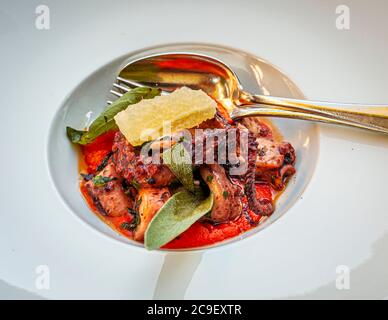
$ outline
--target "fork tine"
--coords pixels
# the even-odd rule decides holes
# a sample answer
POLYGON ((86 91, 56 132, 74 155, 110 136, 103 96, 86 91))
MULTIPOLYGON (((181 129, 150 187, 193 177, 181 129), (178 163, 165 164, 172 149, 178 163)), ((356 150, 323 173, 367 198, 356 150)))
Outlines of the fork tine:
MULTIPOLYGON (((117 97, 120 97, 125 93, 130 91, 130 89, 141 87, 146 87, 146 86, 138 82, 126 79, 119 76, 117 76, 116 79, 116 83, 113 83, 113 87, 117 89, 118 89, 118 91, 114 90, 110 90, 110 94, 111 93, 117 97)), ((169 92, 162 90, 161 95, 167 95, 170 93, 169 92)), ((113 103, 113 101, 108 99, 107 104, 109 105, 113 103)))
POLYGON ((135 81, 129 80, 118 76, 116 79, 119 83, 121 82, 129 86, 130 87, 134 88, 137 87, 143 87, 145 86, 135 81))
MULTIPOLYGON (((142 86, 138 83, 124 79, 126 78, 117 77, 116 79, 116 83, 113 83, 113 88, 119 89, 117 91, 115 90, 110 90, 110 94, 111 93, 117 97, 120 97, 125 93, 129 91, 130 91, 130 89, 142 86), (120 83, 124 83, 126 86, 121 85, 120 83)), ((108 100, 106 104, 110 105, 114 102, 112 100, 108 100)))
POLYGON ((130 88, 120 85, 116 83, 113 83, 113 87, 114 87, 123 91, 126 92, 130 91, 130 88))
MULTIPOLYGON (((116 79, 119 83, 121 82, 128 86, 128 87, 132 89, 132 88, 143 87, 147 87, 147 86, 135 81, 129 80, 118 76, 116 79)), ((170 93, 162 89, 161 94, 162 95, 167 95, 170 93)), ((115 87, 120 88, 123 86, 121 86, 119 87, 119 84, 116 85, 114 84, 115 87)), ((124 87, 125 88, 128 90, 125 92, 129 91, 128 88, 124 87)))
POLYGON ((114 90, 110 90, 110 94, 111 92, 112 94, 118 96, 116 97, 120 97, 124 94, 118 92, 114 90))

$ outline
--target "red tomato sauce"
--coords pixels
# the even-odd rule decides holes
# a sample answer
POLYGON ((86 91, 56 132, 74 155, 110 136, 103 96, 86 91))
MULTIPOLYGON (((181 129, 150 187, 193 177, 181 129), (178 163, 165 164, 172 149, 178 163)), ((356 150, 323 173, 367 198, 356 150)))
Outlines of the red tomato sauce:
MULTIPOLYGON (((166 249, 176 249, 200 247, 210 245, 228 239, 235 237, 257 226, 263 218, 259 215, 255 215, 247 206, 246 199, 243 199, 243 212, 237 220, 215 225, 208 222, 197 222, 179 236, 163 247, 166 249)), ((94 173, 97 167, 103 160, 108 153, 111 152, 114 138, 116 131, 110 131, 100 136, 91 143, 81 147, 82 156, 80 170, 83 172, 94 173)), ((94 204, 83 183, 80 183, 80 190, 89 206, 94 213, 112 228, 126 237, 132 239, 132 232, 121 228, 120 227, 123 222, 131 222, 132 218, 131 215, 120 217, 108 217, 100 214, 94 204)), ((258 197, 268 199, 273 201, 275 197, 275 192, 268 184, 257 184, 256 189, 258 197)))
POLYGON ((83 161, 86 166, 85 170, 89 173, 94 173, 97 167, 103 160, 112 149, 114 137, 117 131, 113 130, 101 135, 95 139, 92 143, 82 146, 81 145, 81 150, 83 157, 83 161))

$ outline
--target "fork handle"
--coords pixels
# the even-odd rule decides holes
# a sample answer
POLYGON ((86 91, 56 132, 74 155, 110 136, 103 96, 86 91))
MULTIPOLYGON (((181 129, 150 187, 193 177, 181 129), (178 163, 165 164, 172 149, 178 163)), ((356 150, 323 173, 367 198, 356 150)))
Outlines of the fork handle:
POLYGON ((388 105, 375 105, 347 104, 302 100, 268 96, 258 95, 251 95, 245 92, 241 101, 242 106, 234 110, 231 114, 232 118, 238 118, 250 116, 270 116, 283 117, 306 120, 345 125, 353 127, 361 128, 388 134, 388 105))

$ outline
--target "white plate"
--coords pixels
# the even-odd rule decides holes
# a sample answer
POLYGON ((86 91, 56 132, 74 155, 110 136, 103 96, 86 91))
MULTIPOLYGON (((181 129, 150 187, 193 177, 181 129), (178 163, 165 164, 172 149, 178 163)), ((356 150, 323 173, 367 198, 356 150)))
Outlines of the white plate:
POLYGON ((35 3, 9 3, 2 8, 0 21, 4 23, 0 37, 4 45, 0 61, 2 73, 0 102, 3 122, 0 127, 2 158, 0 249, 0 296, 62 298, 114 298, 133 299, 158 297, 171 298, 388 298, 388 214, 386 198, 388 143, 386 137, 348 129, 320 126, 320 151, 315 172, 303 195, 284 215, 269 227, 243 241, 204 253, 177 254, 149 253, 104 236, 80 221, 59 198, 49 176, 46 147, 50 126, 58 109, 72 91, 93 72, 114 59, 134 50, 161 42, 202 41, 227 44, 256 53, 283 68, 310 98, 375 103, 388 101, 386 90, 388 64, 383 54, 388 50, 384 32, 387 26, 384 5, 351 5, 351 30, 339 31, 335 28, 335 3, 328 1, 313 8, 308 0, 287 4, 274 1, 266 3, 246 2, 240 19, 241 5, 228 3, 223 8, 222 21, 213 14, 220 8, 217 2, 206 2, 206 10, 196 2, 179 5, 178 0, 167 4, 154 2, 150 11, 148 3, 122 1, 113 7, 110 3, 90 11, 95 3, 50 2, 51 29, 41 31, 34 28, 35 3), (340 290, 336 288, 337 268, 344 264, 350 272, 350 290, 340 290), (50 290, 39 287, 39 272, 42 265, 50 270, 50 290), (367 45, 360 49, 360 43, 365 41, 367 45), (374 34, 366 40, 364 34, 374 34))

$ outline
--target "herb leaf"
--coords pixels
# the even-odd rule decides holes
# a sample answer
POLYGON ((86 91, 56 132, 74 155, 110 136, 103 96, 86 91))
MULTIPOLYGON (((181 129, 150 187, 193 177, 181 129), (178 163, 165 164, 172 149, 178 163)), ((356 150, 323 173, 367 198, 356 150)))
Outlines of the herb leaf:
POLYGON ((194 192, 195 187, 194 183, 193 172, 192 160, 190 155, 182 143, 178 143, 171 148, 171 149, 164 151, 162 155, 163 159, 163 163, 169 167, 169 168, 182 184, 184 188, 190 191, 190 192, 194 192))
POLYGON ((141 189, 140 188, 140 185, 136 179, 134 177, 131 182, 131 185, 137 190, 141 189))
POLYGON ((214 175, 208 175, 206 178, 207 182, 211 183, 214 177, 212 176, 214 175))
POLYGON ((99 172, 103 170, 107 165, 113 153, 114 152, 109 152, 103 159, 101 163, 97 166, 96 171, 97 172, 99 172))
POLYGON ((99 187, 103 186, 109 182, 117 179, 113 177, 97 176, 95 176, 92 180, 94 186, 99 187))
POLYGON ((86 181, 89 181, 93 179, 94 178, 94 174, 88 174, 82 173, 80 174, 82 178, 86 181))
POLYGON ((71 141, 71 142, 76 143, 80 143, 81 140, 86 131, 78 130, 74 129, 70 127, 66 127, 66 131, 67 135, 71 141))
POLYGON ((120 226, 121 229, 124 229, 130 231, 134 231, 140 222, 140 218, 138 213, 134 210, 130 208, 128 208, 128 211, 130 215, 132 215, 133 218, 131 222, 123 222, 120 226))
POLYGON ((164 205, 153 218, 148 227, 145 234, 145 247, 151 250, 159 248, 172 240, 185 231, 200 218, 208 213, 212 209, 213 203, 213 195, 211 194, 206 198, 200 193, 193 194, 185 190, 173 195, 164 205))
POLYGON ((126 109, 129 105, 137 103, 143 99, 150 99, 160 95, 160 90, 156 88, 140 87, 142 88, 136 88, 131 90, 115 101, 102 112, 92 123, 87 131, 77 130, 70 127, 66 127, 67 135, 72 143, 84 145, 90 143, 99 136, 104 133, 113 129, 117 128, 114 118, 116 114, 126 109))

